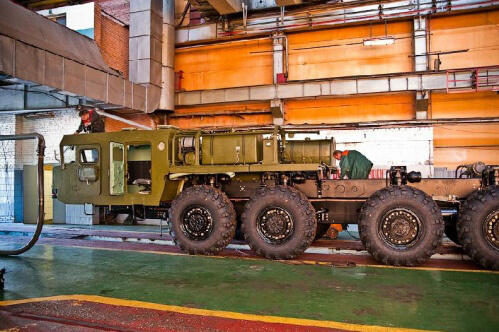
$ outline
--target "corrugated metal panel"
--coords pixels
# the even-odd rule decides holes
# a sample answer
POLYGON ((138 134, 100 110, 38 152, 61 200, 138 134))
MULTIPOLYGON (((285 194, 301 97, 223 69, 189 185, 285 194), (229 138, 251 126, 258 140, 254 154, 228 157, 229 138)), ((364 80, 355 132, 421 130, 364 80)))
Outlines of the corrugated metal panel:
POLYGON ((249 115, 234 115, 206 116, 191 118, 174 118, 169 120, 169 124, 182 128, 193 128, 216 127, 230 127, 253 126, 269 125, 272 124, 272 114, 259 114, 253 115, 247 114, 249 115))
POLYGON ((92 68, 86 67, 86 74, 85 95, 96 96, 96 99, 106 101, 106 85, 107 75, 103 72, 92 68))
MULTIPOLYGON (((82 96, 85 95, 85 66, 77 62, 68 59, 64 59, 64 73, 63 80, 64 78, 63 86, 63 90, 73 93, 73 94, 82 96)), ((37 82, 35 79, 31 81, 37 82)))
POLYGON ((450 169, 455 169, 459 165, 472 163, 477 161, 481 161, 490 165, 499 165, 499 147, 468 147, 466 148, 435 148, 434 155, 434 159, 435 167, 446 167, 450 169))
POLYGON ((16 41, 16 55, 15 53, 16 58, 15 69, 16 77, 26 80, 33 80, 37 82, 42 82, 44 77, 44 52, 41 50, 16 41))
MULTIPOLYGON (((449 54, 440 56, 441 63, 440 68, 445 69, 465 68, 497 65, 499 57, 499 30, 498 26, 499 22, 499 10, 481 13, 435 18, 430 21, 431 36, 430 41, 431 50, 441 52, 469 49, 469 51, 464 53, 449 54)), ((436 57, 434 55, 431 60, 433 62, 436 57)))
POLYGON ((463 164, 469 164, 478 161, 482 161, 488 164, 499 164, 499 124, 461 124, 457 125, 449 125, 435 126, 434 131, 434 160, 435 166, 446 167, 453 169, 457 166, 463 164))
POLYGON ((175 59, 175 71, 183 71, 182 89, 188 90, 213 89, 230 87, 249 86, 264 84, 272 84, 273 80, 272 75, 273 71, 272 66, 273 63, 272 52, 262 53, 271 50, 271 41, 267 39, 252 41, 236 42, 214 46, 208 46, 176 50, 175 59))
POLYGON ((311 32, 299 33, 289 35, 289 80, 295 80, 316 79, 334 77, 408 72, 412 71, 413 61, 409 56, 412 52, 412 42, 411 38, 412 28, 411 22, 387 23, 387 31, 390 36, 404 39, 396 39, 394 45, 378 46, 363 46, 363 40, 372 37, 385 36, 385 24, 379 24, 311 32))
POLYGON ((61 90, 63 89, 63 58, 60 56, 45 52, 45 68, 44 79, 42 82, 42 84, 61 90))
POLYGON ((411 93, 400 94, 373 96, 366 96, 309 100, 290 100, 286 102, 285 113, 285 119, 287 124, 298 124, 307 123, 311 124, 359 122, 385 120, 406 120, 414 118, 414 95, 411 93))
POLYGON ((453 125, 447 124, 449 125, 443 125, 435 126, 434 131, 434 140, 435 148, 444 147, 442 148, 459 147, 495 146, 499 147, 499 124, 459 124, 453 125))
POLYGON ((431 108, 432 118, 436 119, 447 118, 458 118, 481 117, 499 117, 499 97, 496 92, 488 91, 486 92, 458 93, 454 94, 438 93, 433 93, 431 96, 431 108))
POLYGON ((247 126, 268 125, 272 124, 272 117, 270 111, 270 107, 269 103, 263 102, 251 103, 229 104, 220 105, 200 106, 188 108, 180 108, 176 109, 174 114, 169 118, 168 123, 184 128, 195 127, 222 127, 247 126))

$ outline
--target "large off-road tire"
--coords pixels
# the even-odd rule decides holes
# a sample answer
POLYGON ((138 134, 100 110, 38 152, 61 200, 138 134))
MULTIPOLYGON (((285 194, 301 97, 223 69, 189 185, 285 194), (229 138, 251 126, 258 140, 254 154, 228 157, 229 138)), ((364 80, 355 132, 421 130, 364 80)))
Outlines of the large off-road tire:
POLYGON ((316 234, 314 238, 314 241, 319 239, 323 237, 327 232, 331 225, 329 224, 321 223, 317 223, 316 234))
POLYGON ((463 204, 460 210, 459 219, 457 226, 458 234, 459 239, 463 246, 464 251, 470 256, 475 263, 485 268, 499 270, 499 186, 492 186, 482 190, 476 191, 469 196, 463 204))
POLYGON ((236 214, 233 205, 223 192, 213 187, 204 185, 198 185, 186 189, 178 195, 172 203, 170 210, 171 233, 174 240, 184 252, 191 254, 198 254, 213 255, 217 253, 227 246, 234 236, 236 225, 236 214))
POLYGON ((389 265, 415 266, 423 263, 435 252, 441 241, 444 228, 444 224, 440 210, 436 203, 426 194, 422 191, 409 186, 395 186, 378 190, 365 202, 360 213, 359 226, 359 235, 368 252, 372 254, 375 259, 389 265))
POLYGON ((250 246, 258 255, 273 259, 292 259, 302 254, 314 240, 317 224, 315 210, 304 194, 294 188, 285 186, 261 187, 246 204, 242 217, 242 229, 246 240, 250 246))
POLYGON ((457 221, 458 219, 456 214, 451 215, 443 217, 445 227, 444 232, 447 237, 448 238, 455 243, 459 245, 461 244, 458 237, 457 228, 457 221))

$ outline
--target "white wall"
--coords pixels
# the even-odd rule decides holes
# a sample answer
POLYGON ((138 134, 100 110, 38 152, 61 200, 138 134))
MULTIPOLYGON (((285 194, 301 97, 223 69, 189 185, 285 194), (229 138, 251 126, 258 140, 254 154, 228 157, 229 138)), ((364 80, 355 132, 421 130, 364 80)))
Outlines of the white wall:
POLYGON ((359 129, 351 130, 321 130, 320 135, 300 134, 296 134, 294 139, 303 139, 307 137, 314 139, 335 137, 338 150, 358 150, 374 163, 373 169, 387 169, 391 166, 399 165, 403 165, 407 166, 409 171, 421 171, 424 178, 433 176, 433 128, 429 127, 410 127, 406 128, 359 129))
MULTIPOLYGON (((78 114, 75 110, 67 110, 42 113, 30 116, 26 115, 0 115, 0 134, 12 134, 31 133, 35 132, 44 136, 46 146, 44 164, 58 164, 60 159, 59 150, 59 143, 64 135, 74 133, 79 125, 80 121, 78 114)), ((26 140, 15 143, 11 141, 0 143, 0 222, 12 222, 14 214, 14 165, 16 170, 22 170, 24 165, 37 165, 36 150, 37 145, 35 140, 26 140)), ((65 216, 67 223, 78 224, 93 224, 92 217, 85 215, 83 211, 83 206, 77 205, 67 205, 65 208, 65 216)), ((45 198, 50 197, 50 192, 47 192, 45 198)))

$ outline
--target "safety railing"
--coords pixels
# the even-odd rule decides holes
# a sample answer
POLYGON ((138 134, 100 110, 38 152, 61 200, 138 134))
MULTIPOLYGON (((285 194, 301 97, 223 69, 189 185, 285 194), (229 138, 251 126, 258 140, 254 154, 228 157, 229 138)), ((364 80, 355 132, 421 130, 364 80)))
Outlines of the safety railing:
POLYGON ((475 68, 472 70, 466 69, 446 70, 446 89, 447 93, 460 93, 469 92, 492 91, 499 91, 499 66, 493 66, 489 67, 483 67, 475 68))

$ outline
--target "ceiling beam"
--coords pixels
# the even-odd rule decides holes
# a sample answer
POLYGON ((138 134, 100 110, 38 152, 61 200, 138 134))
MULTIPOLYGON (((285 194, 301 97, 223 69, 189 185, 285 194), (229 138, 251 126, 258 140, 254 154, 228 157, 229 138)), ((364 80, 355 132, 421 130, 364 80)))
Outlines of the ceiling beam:
POLYGON ((208 0, 211 6, 212 6, 216 9, 219 14, 223 15, 236 13, 242 11, 242 5, 241 0, 208 0))

